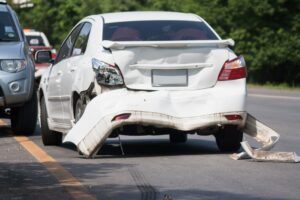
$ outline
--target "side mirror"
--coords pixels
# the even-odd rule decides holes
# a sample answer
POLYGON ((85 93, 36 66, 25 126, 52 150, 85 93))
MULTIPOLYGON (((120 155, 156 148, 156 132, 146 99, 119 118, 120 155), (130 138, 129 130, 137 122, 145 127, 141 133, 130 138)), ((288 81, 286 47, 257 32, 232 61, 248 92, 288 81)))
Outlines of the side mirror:
POLYGON ((38 63, 53 63, 52 55, 51 51, 45 50, 40 50, 36 52, 35 57, 35 62, 38 63))

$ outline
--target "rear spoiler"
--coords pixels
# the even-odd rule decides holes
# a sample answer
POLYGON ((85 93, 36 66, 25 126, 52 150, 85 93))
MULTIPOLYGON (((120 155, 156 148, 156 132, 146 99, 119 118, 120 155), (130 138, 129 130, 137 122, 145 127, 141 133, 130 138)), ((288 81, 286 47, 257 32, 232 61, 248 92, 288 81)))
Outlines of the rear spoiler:
POLYGON ((231 39, 228 39, 224 40, 197 40, 177 41, 115 41, 105 40, 101 43, 104 48, 115 49, 124 49, 128 47, 153 47, 157 48, 159 47, 170 48, 191 47, 202 47, 200 46, 207 47, 214 47, 223 48, 229 46, 234 46, 235 42, 231 39))

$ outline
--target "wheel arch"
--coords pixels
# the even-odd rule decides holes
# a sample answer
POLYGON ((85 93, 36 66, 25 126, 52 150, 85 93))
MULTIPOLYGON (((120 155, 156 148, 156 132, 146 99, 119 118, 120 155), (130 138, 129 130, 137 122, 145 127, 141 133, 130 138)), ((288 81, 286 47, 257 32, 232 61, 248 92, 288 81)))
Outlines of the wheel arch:
POLYGON ((74 119, 75 117, 75 109, 77 100, 80 98, 80 94, 76 91, 74 91, 72 92, 72 96, 71 101, 73 102, 71 102, 73 114, 74 119))

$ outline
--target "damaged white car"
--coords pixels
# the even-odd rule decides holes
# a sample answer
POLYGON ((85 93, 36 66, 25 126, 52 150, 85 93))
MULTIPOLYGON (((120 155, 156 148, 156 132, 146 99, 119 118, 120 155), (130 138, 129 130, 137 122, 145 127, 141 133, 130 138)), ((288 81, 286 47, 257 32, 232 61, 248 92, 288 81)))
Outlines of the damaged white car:
MULTIPOLYGON (((91 156, 99 150, 108 137, 115 137, 120 134, 129 135, 154 135, 169 134, 171 143, 186 142, 188 134, 214 135, 218 146, 221 151, 237 151, 240 147, 243 136, 242 130, 245 125, 247 114, 245 110, 246 92, 246 65, 242 56, 237 56, 228 46, 234 45, 233 39, 223 40, 199 15, 171 12, 125 12, 123 13, 113 13, 90 16, 83 19, 74 27, 63 43, 55 61, 42 78, 39 93, 41 112, 41 125, 43 144, 48 145, 59 145, 62 141, 62 134, 66 134, 63 142, 73 142, 84 155, 91 156)), ((41 51, 37 53, 37 59, 44 59, 51 56, 50 52, 41 51)))

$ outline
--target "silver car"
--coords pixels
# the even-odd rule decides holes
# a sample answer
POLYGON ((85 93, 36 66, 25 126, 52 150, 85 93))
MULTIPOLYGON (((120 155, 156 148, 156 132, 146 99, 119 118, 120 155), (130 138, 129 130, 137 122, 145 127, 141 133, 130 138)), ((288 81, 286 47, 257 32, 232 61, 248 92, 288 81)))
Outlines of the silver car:
POLYGON ((37 115, 37 101, 34 86, 34 62, 25 38, 16 15, 9 5, 4 1, 0 1, 0 117, 10 118, 12 129, 15 134, 19 134, 28 135, 33 133, 36 127, 37 115))

